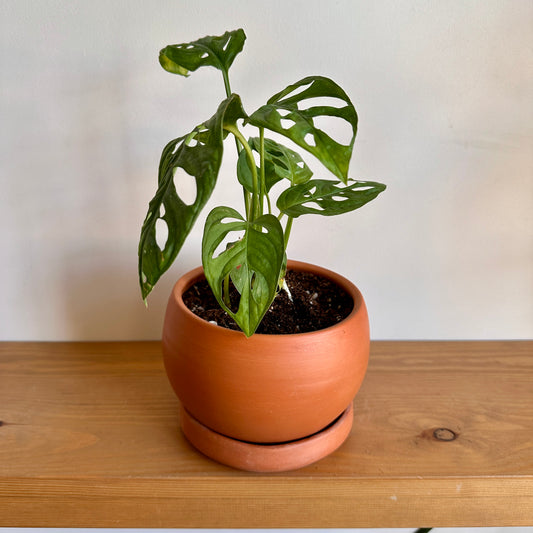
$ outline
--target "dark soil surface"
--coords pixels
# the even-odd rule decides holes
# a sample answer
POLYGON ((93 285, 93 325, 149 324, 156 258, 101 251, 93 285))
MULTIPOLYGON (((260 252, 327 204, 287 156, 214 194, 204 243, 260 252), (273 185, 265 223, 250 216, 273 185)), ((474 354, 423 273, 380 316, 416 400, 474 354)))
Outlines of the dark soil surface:
MULTIPOLYGON (((271 334, 290 334, 307 332, 326 328, 339 322, 349 315, 353 308, 352 298, 340 287, 328 279, 307 272, 293 271, 288 271, 285 279, 292 297, 292 302, 284 289, 279 292, 259 327, 256 333, 271 334)), ((207 321, 212 321, 220 326, 232 329, 239 330, 238 326, 228 314, 220 308, 207 282, 204 280, 194 285, 185 292, 183 296, 184 303, 193 313, 207 321)), ((234 290, 232 302, 237 300, 239 294, 234 290)))

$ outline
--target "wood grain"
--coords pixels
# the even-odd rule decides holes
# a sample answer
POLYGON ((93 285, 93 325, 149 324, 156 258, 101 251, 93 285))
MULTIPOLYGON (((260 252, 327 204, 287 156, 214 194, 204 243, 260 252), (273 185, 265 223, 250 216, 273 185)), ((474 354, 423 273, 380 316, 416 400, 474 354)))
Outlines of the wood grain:
POLYGON ((533 341, 499 341, 495 342, 373 342, 368 375, 356 399, 354 426, 350 438, 336 453, 318 463, 288 474, 262 475, 243 473, 210 461, 191 449, 179 431, 178 403, 164 375, 159 342, 96 343, 0 343, 0 526, 23 527, 280 527, 336 527, 524 526, 533 524, 533 341))

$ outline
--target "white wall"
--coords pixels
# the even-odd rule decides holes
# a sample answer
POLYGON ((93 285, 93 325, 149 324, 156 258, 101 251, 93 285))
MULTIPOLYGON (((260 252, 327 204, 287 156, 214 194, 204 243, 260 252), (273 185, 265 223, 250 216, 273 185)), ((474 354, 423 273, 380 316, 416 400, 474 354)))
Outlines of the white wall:
MULTIPOLYGON (((371 1, 255 0, 161 0, 154 2, 135 0, 1 0, 0 5, 1 72, 0 235, 0 340, 158 339, 167 296, 177 276, 200 263, 201 218, 177 262, 150 297, 150 309, 145 311, 137 285, 136 259, 139 230, 155 187, 159 155, 164 144, 211 115, 224 92, 217 71, 197 72, 187 79, 169 75, 158 66, 157 55, 160 47, 243 26, 248 36, 245 49, 232 68, 232 84, 251 112, 279 89, 311 73, 331 76, 345 88, 359 110, 360 124, 352 166, 352 177, 387 182, 387 193, 361 210, 335 219, 303 218, 296 222, 288 255, 332 268, 352 279, 366 295, 374 338, 530 338, 533 332, 533 106, 533 3, 529 0, 371 1)), ((240 193, 231 199, 232 168, 227 164, 208 209, 219 203, 240 206, 240 193)))

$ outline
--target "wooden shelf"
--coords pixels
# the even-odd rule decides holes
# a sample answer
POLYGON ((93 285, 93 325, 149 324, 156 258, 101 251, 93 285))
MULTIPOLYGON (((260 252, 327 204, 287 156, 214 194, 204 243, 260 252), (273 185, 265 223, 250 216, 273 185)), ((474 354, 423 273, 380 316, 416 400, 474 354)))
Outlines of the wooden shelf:
POLYGON ((288 474, 262 475, 244 473, 215 463, 198 454, 185 441, 179 429, 178 404, 164 374, 159 342, 84 343, 0 343, 0 526, 87 527, 328 528, 466 526, 518 526, 533 525, 533 341, 492 342, 373 342, 369 372, 355 402, 354 428, 349 439, 336 453, 316 464, 288 474))

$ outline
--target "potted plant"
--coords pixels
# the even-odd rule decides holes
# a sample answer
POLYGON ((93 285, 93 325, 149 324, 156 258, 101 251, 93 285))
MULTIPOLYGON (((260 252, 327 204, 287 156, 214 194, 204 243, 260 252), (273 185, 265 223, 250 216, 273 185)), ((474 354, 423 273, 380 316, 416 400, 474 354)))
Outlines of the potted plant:
MULTIPOLYGON (((158 187, 142 227, 139 248, 139 278, 144 300, 175 258, 216 184, 226 138, 233 137, 238 156, 236 176, 243 190, 244 210, 240 213, 232 207, 217 206, 207 215, 202 242, 202 266, 178 280, 169 299, 163 330, 163 354, 168 377, 182 404, 181 425, 186 436, 197 449, 222 463, 253 471, 276 471, 297 468, 327 455, 342 443, 350 431, 352 420, 351 404, 366 372, 369 347, 368 319, 363 298, 355 286, 341 276, 317 266, 287 261, 287 246, 294 219, 311 214, 330 216, 353 211, 375 198, 386 186, 377 182, 349 180, 348 169, 357 128, 357 113, 347 94, 333 80, 319 76, 306 77, 272 96, 265 105, 250 114, 245 112, 240 97, 231 91, 228 72, 236 56, 242 51, 246 37, 242 29, 188 43, 166 46, 159 54, 160 65, 168 72, 185 76, 201 67, 210 66, 221 71, 226 94, 216 113, 188 133, 169 142, 163 150, 159 167, 158 187), (298 326, 288 333, 272 334, 257 331, 280 299, 294 303, 293 290, 287 282, 289 276, 304 277, 325 284, 349 302, 342 319, 305 332, 298 326), (237 330, 224 327, 220 322, 198 317, 184 302, 185 295, 199 290, 206 279, 220 312, 237 330), (315 125, 317 117, 336 117, 350 126, 351 141, 343 145, 315 125), (192 203, 184 201, 177 192, 173 177, 178 168, 188 173, 196 181, 196 197, 192 203), (285 139, 314 156, 324 166, 330 178, 316 178, 297 150, 279 141, 285 139), (157 244, 157 225, 164 221, 168 234, 164 245, 157 244), (244 129, 254 129, 253 136, 245 136, 244 129)), ((318 289, 310 291, 310 306, 320 299, 318 289)))

